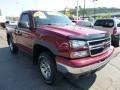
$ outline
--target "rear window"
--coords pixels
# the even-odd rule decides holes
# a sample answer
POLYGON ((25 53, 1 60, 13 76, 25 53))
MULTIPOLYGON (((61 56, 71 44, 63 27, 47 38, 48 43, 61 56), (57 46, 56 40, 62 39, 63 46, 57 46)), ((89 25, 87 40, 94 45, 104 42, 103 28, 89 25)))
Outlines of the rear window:
POLYGON ((95 26, 99 26, 108 27, 113 27, 114 25, 114 21, 109 19, 110 20, 98 20, 95 22, 95 26))

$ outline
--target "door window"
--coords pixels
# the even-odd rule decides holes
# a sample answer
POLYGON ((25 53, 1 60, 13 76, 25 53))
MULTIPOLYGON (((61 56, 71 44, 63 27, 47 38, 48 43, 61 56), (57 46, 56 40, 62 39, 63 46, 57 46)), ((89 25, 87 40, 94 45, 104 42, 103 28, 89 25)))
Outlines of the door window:
POLYGON ((23 25, 24 28, 27 28, 28 27, 29 28, 30 27, 30 19, 29 19, 29 15, 28 14, 23 14, 20 20, 20 23, 23 25), (25 27, 24 26, 25 26, 25 27))
POLYGON ((117 20, 117 27, 120 27, 120 20, 117 20))

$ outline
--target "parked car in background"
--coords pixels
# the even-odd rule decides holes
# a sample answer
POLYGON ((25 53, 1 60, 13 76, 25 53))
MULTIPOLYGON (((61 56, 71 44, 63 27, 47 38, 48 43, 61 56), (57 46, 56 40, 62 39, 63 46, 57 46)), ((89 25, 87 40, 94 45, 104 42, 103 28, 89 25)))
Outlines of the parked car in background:
POLYGON ((9 21, 9 25, 11 25, 16 26, 18 22, 19 21, 9 21))
POLYGON ((118 47, 120 44, 120 20, 115 18, 116 19, 113 18, 111 19, 97 19, 94 24, 93 28, 98 29, 103 31, 107 31, 111 36, 111 41, 112 45, 118 47))
POLYGON ((5 28, 6 17, 2 16, 0 16, 0 26, 4 28, 5 28))
POLYGON ((77 25, 78 24, 80 20, 75 19, 77 18, 70 17, 69 18, 73 23, 77 25))
POLYGON ((93 25, 93 23, 89 21, 80 20, 78 24, 79 25, 83 27, 92 27, 93 25))
POLYGON ((5 25, 7 31, 14 31, 17 25, 18 21, 7 21, 5 25))
POLYGON ((72 22, 76 24, 77 25, 78 25, 82 27, 93 27, 93 23, 89 21, 84 20, 80 20, 72 19, 72 22))
POLYGON ((80 20, 73 19, 75 20, 71 20, 74 24, 78 25, 80 21, 80 20))

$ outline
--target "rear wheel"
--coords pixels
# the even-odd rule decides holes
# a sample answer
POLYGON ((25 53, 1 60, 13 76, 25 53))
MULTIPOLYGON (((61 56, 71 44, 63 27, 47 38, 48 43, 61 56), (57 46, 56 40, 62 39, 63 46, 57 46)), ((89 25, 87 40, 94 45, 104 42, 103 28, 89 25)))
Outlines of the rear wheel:
POLYGON ((10 37, 9 40, 9 47, 12 54, 17 54, 18 52, 18 47, 14 44, 12 39, 10 37))
POLYGON ((56 79, 56 64, 52 54, 48 52, 44 52, 40 54, 38 59, 38 63, 40 64, 38 64, 42 78, 44 82, 50 85, 53 84, 56 79))

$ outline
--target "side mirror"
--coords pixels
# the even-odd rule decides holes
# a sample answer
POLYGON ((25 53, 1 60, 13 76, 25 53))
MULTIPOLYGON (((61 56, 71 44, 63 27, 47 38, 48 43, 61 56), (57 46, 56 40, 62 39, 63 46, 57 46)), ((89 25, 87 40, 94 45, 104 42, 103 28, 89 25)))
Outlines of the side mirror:
POLYGON ((29 22, 19 22, 18 25, 19 28, 30 28, 29 22))

